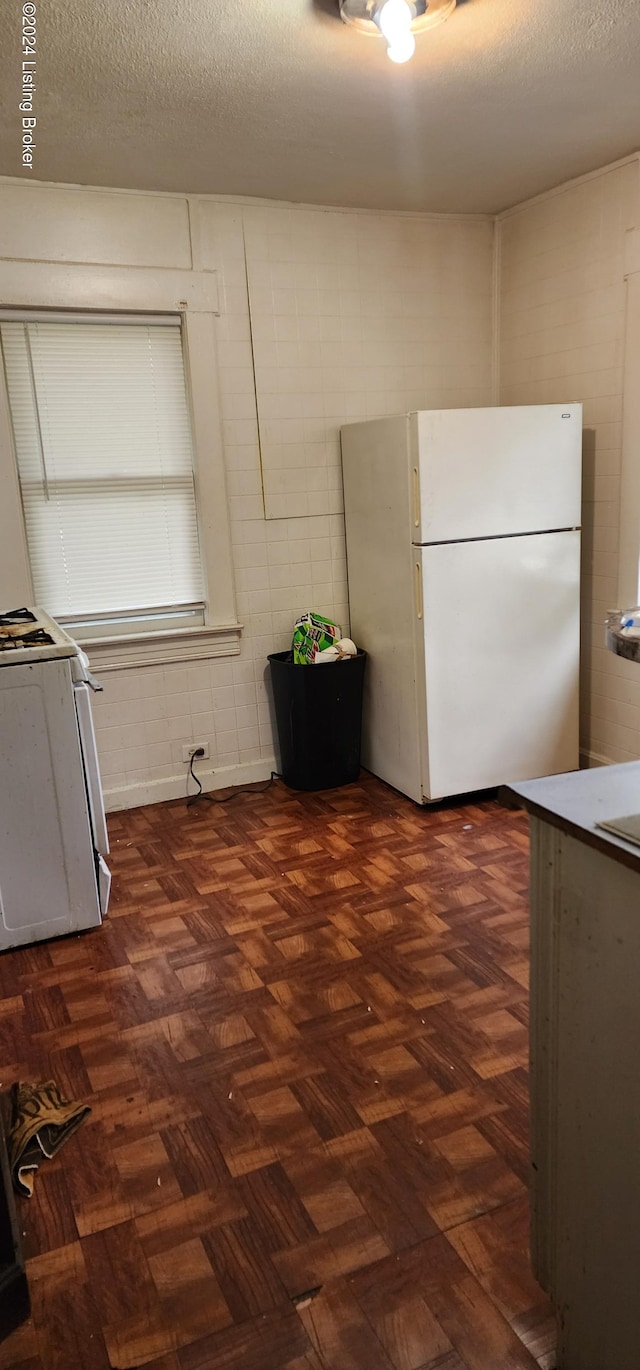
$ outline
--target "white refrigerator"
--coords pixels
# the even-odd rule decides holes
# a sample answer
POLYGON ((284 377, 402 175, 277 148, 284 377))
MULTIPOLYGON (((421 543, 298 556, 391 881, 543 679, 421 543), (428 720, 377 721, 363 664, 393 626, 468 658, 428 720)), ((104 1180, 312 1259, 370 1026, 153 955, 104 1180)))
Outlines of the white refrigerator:
POLYGON ((362 758, 364 767, 419 803, 578 767, 579 612, 582 415, 580 404, 426 411, 345 426, 341 429, 351 635, 368 654, 363 721, 362 758))

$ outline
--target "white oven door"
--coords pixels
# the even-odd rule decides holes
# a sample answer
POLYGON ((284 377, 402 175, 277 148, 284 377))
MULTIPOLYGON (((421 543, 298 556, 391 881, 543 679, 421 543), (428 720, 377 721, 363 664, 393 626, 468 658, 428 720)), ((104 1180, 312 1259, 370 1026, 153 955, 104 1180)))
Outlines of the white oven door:
POLYGON ((74 683, 74 694, 79 734, 81 746, 95 850, 102 856, 109 854, 109 846, 99 764, 92 713, 89 686, 84 682, 74 683))

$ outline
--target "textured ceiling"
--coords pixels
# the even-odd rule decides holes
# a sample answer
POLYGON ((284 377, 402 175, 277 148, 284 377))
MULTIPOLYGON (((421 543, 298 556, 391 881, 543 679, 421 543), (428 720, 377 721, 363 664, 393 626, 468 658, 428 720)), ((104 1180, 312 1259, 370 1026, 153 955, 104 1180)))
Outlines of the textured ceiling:
MULTIPOLYGON (((33 176, 39 179, 147 189, 238 194, 346 206, 493 212, 640 147, 640 3, 636 0, 462 0, 446 24, 418 38, 415 59, 396 68, 386 57, 384 41, 362 36, 340 22, 335 0, 90 0, 45 0, 38 4, 37 135, 33 176)), ((18 104, 20 0, 4 1, 0 23, 0 173, 22 176, 18 104)))

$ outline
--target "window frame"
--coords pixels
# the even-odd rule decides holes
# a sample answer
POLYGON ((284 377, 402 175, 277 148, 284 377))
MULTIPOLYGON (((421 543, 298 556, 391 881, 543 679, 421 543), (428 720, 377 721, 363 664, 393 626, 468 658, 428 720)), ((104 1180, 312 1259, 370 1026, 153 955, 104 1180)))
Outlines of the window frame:
MULTIPOLYGON (((87 648, 95 670, 122 669, 137 665, 153 665, 239 654, 242 626, 237 619, 219 398, 215 318, 219 314, 217 272, 0 261, 0 309, 101 316, 179 314, 186 385, 192 431, 196 504, 206 593, 204 625, 77 639, 87 648)), ((7 498, 0 502, 0 582, 7 607, 33 602, 33 590, 6 386, 3 375, 0 382, 0 479, 7 498)))
POLYGON ((635 607, 640 601, 640 390, 637 382, 637 367, 640 354, 640 229, 631 229, 626 232, 625 253, 626 308, 624 349, 622 447, 620 491, 620 522, 618 564, 618 608, 623 609, 635 607))

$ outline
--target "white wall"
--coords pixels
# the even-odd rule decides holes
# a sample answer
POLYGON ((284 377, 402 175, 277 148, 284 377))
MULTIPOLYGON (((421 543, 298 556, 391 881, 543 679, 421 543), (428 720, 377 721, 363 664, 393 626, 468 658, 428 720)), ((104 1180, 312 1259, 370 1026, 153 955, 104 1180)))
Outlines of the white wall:
POLYGON ((618 582, 619 515, 625 325, 624 245, 626 231, 640 223, 640 172, 635 160, 565 187, 501 216, 499 227, 501 263, 500 335, 500 402, 510 404, 582 400, 584 407, 584 504, 582 716, 582 748, 587 762, 624 761, 640 758, 640 669, 605 651, 603 622, 607 611, 617 606, 618 582))
POLYGON ((486 403, 491 325, 488 302, 491 225, 487 222, 291 209, 258 207, 243 210, 266 510, 269 517, 342 512, 339 428, 344 422, 417 409, 428 401, 433 408, 486 403))
POLYGON ((486 219, 376 214, 218 200, 0 182, 0 259, 52 263, 113 264, 220 271, 221 313, 217 322, 222 416, 239 619, 245 624, 240 658, 103 673, 104 694, 96 699, 95 715, 107 802, 113 808, 183 794, 187 772, 181 759, 184 742, 208 740, 216 784, 267 777, 273 763, 273 741, 264 680, 266 652, 287 648, 296 614, 311 606, 347 624, 347 593, 337 434, 341 421, 421 407, 491 403, 492 222, 486 219), (261 450, 258 438, 252 343, 258 387, 261 450), (266 519, 260 459, 265 471, 266 519), (249 314, 247 264, 253 310, 249 314))
POLYGON ((639 164, 635 160, 566 186, 501 215, 498 224, 500 259, 500 332, 492 337, 492 222, 482 218, 361 213, 205 197, 154 195, 0 181, 0 257, 24 272, 27 262, 48 263, 53 274, 73 263, 219 272, 221 311, 217 324, 223 433, 239 619, 245 624, 240 658, 105 673, 95 715, 109 807, 178 795, 185 785, 182 745, 193 740, 210 742, 207 785, 267 776, 273 762, 273 742, 264 679, 265 654, 288 646, 293 618, 309 606, 348 622, 338 438, 343 421, 421 407, 491 403, 491 346, 499 341, 501 403, 583 400, 585 417, 584 599, 582 739, 586 759, 621 761, 640 756, 640 671, 604 651, 603 616, 617 601, 620 457, 625 319, 624 235, 640 222, 639 164))

